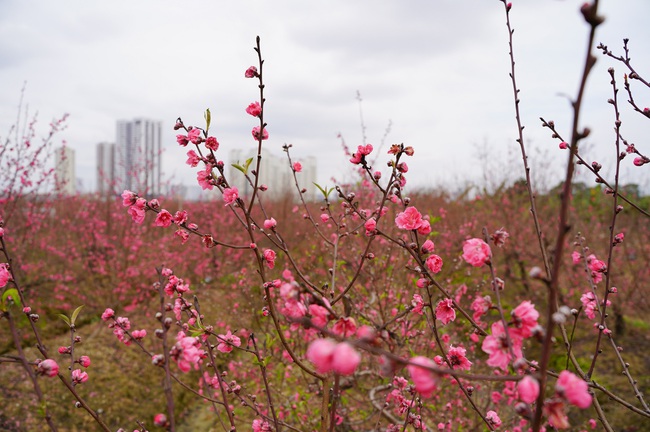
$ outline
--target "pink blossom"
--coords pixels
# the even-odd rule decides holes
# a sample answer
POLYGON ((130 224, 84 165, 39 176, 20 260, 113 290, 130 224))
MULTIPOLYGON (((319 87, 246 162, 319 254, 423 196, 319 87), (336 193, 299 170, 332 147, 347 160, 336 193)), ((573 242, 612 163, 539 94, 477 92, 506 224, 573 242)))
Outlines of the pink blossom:
POLYGON ((80 384, 85 382, 88 380, 88 376, 87 372, 83 371, 80 369, 74 369, 72 372, 72 379, 73 385, 80 384))
POLYGON ((556 383, 556 390, 558 394, 562 396, 570 403, 583 409, 588 408, 592 402, 592 397, 589 393, 587 383, 576 375, 564 369, 560 374, 556 383))
POLYGON ((365 232, 366 236, 371 236, 375 234, 376 234, 376 230, 377 222, 375 218, 369 218, 364 224, 365 232))
POLYGON ((539 313, 530 301, 524 301, 511 312, 513 325, 512 333, 518 333, 521 337, 526 338, 532 336, 532 331, 537 325, 537 320, 539 317, 539 313))
POLYGON ((275 264, 276 254, 273 250, 269 249, 265 249, 263 252, 263 257, 267 265, 270 269, 273 269, 275 264))
POLYGON ((188 218, 188 214, 186 210, 182 210, 176 212, 173 218, 173 222, 178 225, 182 225, 183 223, 187 222, 188 218))
POLYGON ((121 196, 123 199, 123 206, 128 207, 134 204, 137 198, 137 195, 133 192, 128 190, 124 190, 121 196))
POLYGON ((293 165, 293 170, 298 173, 302 171, 302 166, 300 162, 295 162, 293 165))
POLYGON ((421 223, 419 227, 417 229, 418 234, 425 236, 431 233, 431 229, 430 222, 426 219, 423 218, 421 223))
POLYGON ((307 359, 313 363, 318 373, 325 374, 332 370, 333 355, 337 345, 332 339, 317 339, 311 343, 308 348, 306 354, 307 359))
POLYGON ((11 274, 7 267, 7 263, 4 263, 0 264, 0 288, 4 287, 7 285, 8 281, 12 279, 11 274))
POLYGON ((268 422, 259 419, 255 419, 252 424, 252 428, 253 432, 269 432, 273 431, 272 427, 270 426, 268 422))
POLYGON ((270 218, 270 219, 265 220, 263 224, 264 229, 272 229, 276 227, 277 226, 277 222, 274 218, 270 218))
POLYGON ((199 156, 194 150, 191 150, 187 152, 188 160, 187 158, 186 164, 190 165, 192 167, 196 167, 202 159, 199 156))
POLYGON ((439 273, 441 271, 443 264, 442 258, 435 254, 433 254, 426 258, 425 264, 429 270, 430 271, 435 274, 439 273))
POLYGON ((245 72, 245 77, 248 78, 253 78, 258 76, 258 72, 256 67, 254 66, 250 66, 245 72))
POLYGON ((204 351, 200 349, 200 341, 195 337, 185 337, 183 332, 179 332, 179 339, 175 345, 171 349, 170 354, 171 358, 176 361, 179 369, 184 372, 188 372, 193 367, 198 370, 199 364, 206 355, 204 351))
POLYGON ((201 132, 201 130, 197 128, 194 128, 190 130, 189 129, 187 138, 194 144, 199 144, 202 140, 200 136, 201 132))
POLYGON ((539 395, 540 390, 538 381, 530 375, 527 375, 519 381, 517 385, 517 389, 519 396, 522 401, 529 404, 533 403, 539 395))
POLYGON ((578 251, 573 251, 572 254, 572 260, 573 264, 577 264, 580 263, 582 256, 578 251))
POLYGON ((323 223, 327 223, 328 222, 330 218, 328 214, 324 213, 320 215, 320 218, 323 223))
POLYGON ((163 209, 158 214, 155 220, 155 225, 159 227, 168 227, 171 225, 172 221, 172 216, 167 210, 163 209))
POLYGON ((140 329, 142 330, 135 330, 131 332, 132 336, 135 340, 141 340, 145 337, 147 333, 145 329, 140 329))
POLYGON ((38 363, 37 372, 42 375, 49 377, 53 377, 58 375, 59 370, 59 366, 54 359, 46 359, 38 363))
POLYGON ((472 363, 467 359, 466 354, 466 348, 450 346, 447 354, 447 358, 453 369, 470 370, 472 363))
POLYGON ((633 162, 635 166, 642 166, 647 163, 648 163, 648 159, 643 157, 636 157, 633 162))
POLYGON ((246 109, 246 112, 250 115, 254 117, 259 117, 263 111, 259 102, 255 102, 250 104, 249 105, 246 109))
POLYGON ((400 212, 397 216, 395 220, 396 226, 401 229, 408 230, 417 230, 422 224, 422 216, 420 212, 414 207, 408 207, 404 212, 400 212))
POLYGON ((206 168, 197 172, 197 180, 199 185, 200 185, 203 191, 207 189, 212 190, 214 186, 214 180, 212 176, 212 165, 206 165, 206 168))
POLYGON ((347 342, 343 342, 338 344, 337 344, 332 354, 332 369, 336 372, 342 375, 352 375, 358 366, 361 360, 360 354, 347 342))
POLYGON ((224 335, 219 335, 219 340, 220 342, 216 349, 223 353, 228 353, 232 351, 234 346, 238 347, 242 344, 240 338, 232 334, 230 330, 224 335))
POLYGON ((464 242, 463 249, 463 258, 466 262, 475 267, 481 267, 490 261, 491 255, 491 251, 489 245, 482 240, 477 238, 472 238, 464 242))
POLYGON ((432 360, 422 356, 418 356, 411 359, 407 367, 409 373, 417 391, 425 398, 431 397, 436 389, 438 378, 429 368, 436 368, 436 363, 432 360))
POLYGON ((84 368, 88 368, 90 366, 91 362, 90 358, 87 356, 81 356, 78 361, 80 365, 84 367, 84 368))
POLYGON ((502 228, 500 229, 495 231, 490 237, 493 242, 496 246, 501 247, 505 244, 506 241, 509 237, 509 233, 507 232, 502 228))
POLYGON ((412 299, 411 304, 413 307, 412 312, 422 315, 423 313, 424 301, 421 295, 417 294, 413 294, 413 301, 412 299))
POLYGON ((365 161, 365 156, 369 155, 372 151, 374 147, 370 144, 368 144, 364 146, 363 145, 359 145, 356 153, 353 154, 351 159, 350 160, 351 163, 355 164, 359 164, 363 161, 365 161))
POLYGON ((181 239, 181 243, 184 244, 186 243, 189 238, 189 234, 188 232, 184 230, 179 228, 174 234, 181 239))
MULTIPOLYGON (((492 324, 492 334, 485 338, 482 345, 482 350, 489 355, 487 365, 494 367, 498 367, 507 372, 510 361, 513 360, 509 349, 505 331, 502 321, 498 321, 492 324)), ((515 334, 511 333, 510 340, 512 343, 512 351, 517 359, 522 357, 521 346, 522 348, 522 339, 515 334)))
POLYGON ((431 253, 433 252, 435 248, 434 243, 430 240, 426 240, 421 247, 422 252, 425 253, 431 253))
POLYGON ((349 317, 342 317, 333 325, 332 332, 338 336, 343 337, 348 337, 354 335, 357 329, 356 322, 353 318, 349 317))
POLYGON ((211 136, 206 139, 205 144, 206 148, 207 148, 213 151, 217 151, 219 147, 219 143, 216 138, 216 137, 211 136))
POLYGON ((496 428, 500 427, 502 423, 501 419, 499 417, 495 411, 491 410, 486 413, 486 418, 490 423, 490 424, 496 428))
POLYGON ((562 142, 559 144, 559 148, 562 149, 567 149, 569 147, 567 142, 562 142))
POLYGON ((138 224, 140 224, 144 221, 145 217, 145 210, 135 205, 132 205, 127 211, 127 213, 131 216, 133 221, 138 224))
POLYGON ((176 140, 179 145, 185 147, 189 142, 189 140, 187 136, 185 135, 179 134, 177 135, 176 136, 176 140))
POLYGON ((166 426, 167 422, 167 418, 164 414, 160 413, 159 413, 155 415, 153 419, 153 423, 155 426, 162 427, 166 426))
POLYGON ((471 305, 471 309, 474 311, 473 316, 473 320, 479 321, 481 317, 487 313, 492 305, 490 296, 480 297, 482 296, 477 296, 471 305))
POLYGON ((103 321, 107 321, 113 317, 115 313, 113 309, 109 308, 108 308, 102 313, 101 318, 103 321))
POLYGON ((544 412, 548 418, 549 424, 557 429, 566 429, 570 427, 569 421, 564 409, 564 404, 562 400, 552 399, 544 403, 544 412))
POLYGON ((320 328, 325 328, 329 320, 329 312, 326 308, 319 305, 314 304, 310 304, 308 308, 309 313, 311 317, 312 324, 320 328))
POLYGON ((436 318, 441 321, 442 324, 445 325, 455 320, 456 314, 453 305, 453 300, 448 298, 440 301, 437 305, 435 310, 436 318))
MULTIPOLYGON (((260 126, 255 126, 252 130, 252 135, 254 139, 259 141, 260 139, 260 126)), ((269 137, 268 131, 265 127, 262 131, 261 140, 267 140, 269 137)))
POLYGON ((235 203, 236 201, 239 197, 238 190, 235 186, 231 188, 227 188, 223 190, 223 194, 225 205, 229 205, 235 203))

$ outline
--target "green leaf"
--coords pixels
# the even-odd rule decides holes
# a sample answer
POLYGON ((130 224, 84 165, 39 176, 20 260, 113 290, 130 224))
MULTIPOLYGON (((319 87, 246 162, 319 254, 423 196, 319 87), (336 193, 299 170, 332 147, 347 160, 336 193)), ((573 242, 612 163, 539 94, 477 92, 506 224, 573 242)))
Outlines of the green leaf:
POLYGON ((10 288, 12 289, 8 289, 3 293, 1 307, 2 311, 6 311, 9 305, 7 303, 8 298, 11 297, 13 304, 17 304, 20 308, 21 304, 20 297, 18 291, 14 288, 10 288))
POLYGON ((327 199, 330 193, 334 190, 333 188, 329 189, 326 187, 325 189, 316 183, 313 183, 321 192, 323 195, 325 199, 327 199))
POLYGON ((71 317, 70 321, 72 325, 75 325, 76 320, 81 310, 84 306, 85 305, 81 305, 74 310, 71 316, 71 317))
POLYGON ((59 318, 60 317, 70 328, 72 324, 70 320, 66 315, 62 314, 58 314, 59 318))
POLYGON ((209 108, 205 110, 204 116, 206 123, 206 134, 208 130, 209 130, 211 122, 211 113, 209 108))
POLYGON ((243 167, 237 164, 231 164, 232 167, 235 168, 240 171, 244 174, 247 174, 246 169, 243 167))
POLYGON ((247 174, 248 172, 248 170, 253 160, 252 156, 251 158, 247 159, 244 165, 246 172, 247 174))

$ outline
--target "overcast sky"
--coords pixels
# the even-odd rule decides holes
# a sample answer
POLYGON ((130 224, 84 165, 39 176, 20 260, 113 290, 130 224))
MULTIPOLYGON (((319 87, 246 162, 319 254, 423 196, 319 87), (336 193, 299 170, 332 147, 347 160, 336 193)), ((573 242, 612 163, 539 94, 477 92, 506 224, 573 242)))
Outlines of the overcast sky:
MULTIPOLYGON (((255 147, 249 131, 256 123, 243 109, 258 97, 255 81, 243 79, 244 69, 257 62, 253 47, 257 34, 262 38, 267 100, 265 117, 271 137, 264 145, 280 156, 283 143, 293 143, 294 157, 316 156, 319 166, 319 182, 332 185, 330 177, 351 178, 337 134, 341 133, 351 148, 363 143, 357 90, 361 95, 367 141, 378 147, 388 125, 392 124, 383 153, 389 144, 402 142, 415 148, 407 177, 413 186, 456 186, 483 178, 479 153, 486 149, 494 179, 522 168, 510 162, 517 149, 504 10, 499 0, 323 1, 215 1, 119 0, 107 2, 71 1, 0 0, 0 137, 4 137, 14 119, 22 85, 27 82, 25 98, 32 111, 38 110, 42 134, 51 118, 70 113, 67 131, 60 135, 76 152, 77 174, 87 191, 95 188, 95 144, 115 140, 115 120, 147 117, 165 122, 163 171, 176 182, 195 183, 195 170, 184 165, 186 150, 175 145, 174 120, 180 115, 187 124, 201 125, 205 108, 212 109, 213 131, 221 143, 221 158, 227 162, 229 149, 255 147)), ((522 113, 532 157, 540 153, 539 169, 562 168, 565 158, 537 118, 554 119, 559 130, 569 136, 571 117, 567 95, 574 98, 584 57, 588 29, 578 12, 582 1, 556 0, 514 0, 512 13, 522 113)), ((616 53, 622 53, 622 38, 629 37, 633 60, 641 75, 650 76, 650 0, 602 0, 600 9, 607 19, 596 37, 616 53)), ((607 67, 614 66, 622 82, 623 66, 601 56, 591 76, 582 124, 591 128, 589 160, 610 161, 613 154, 612 109, 605 101, 611 96, 607 67)), ((624 104, 623 133, 648 154, 648 122, 633 113, 624 104)), ((635 181, 648 184, 647 167, 634 169, 630 157, 622 162, 635 181)), ((637 86, 638 103, 650 106, 650 93, 637 86)))

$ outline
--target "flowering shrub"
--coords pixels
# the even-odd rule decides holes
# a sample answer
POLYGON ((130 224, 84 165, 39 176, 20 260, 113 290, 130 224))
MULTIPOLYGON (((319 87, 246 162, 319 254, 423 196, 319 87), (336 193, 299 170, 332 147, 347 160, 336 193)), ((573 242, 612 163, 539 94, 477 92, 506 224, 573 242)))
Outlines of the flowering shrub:
MULTIPOLYGON (((101 430, 131 427, 112 409, 113 419, 95 407, 102 357, 91 352, 78 332, 95 317, 115 352, 141 355, 141 367, 155 374, 144 386, 156 408, 132 421, 142 432, 151 426, 171 430, 195 420, 188 412, 201 411, 226 430, 497 430, 535 430, 592 426, 596 416, 606 430, 612 430, 604 404, 634 413, 642 423, 650 417, 639 380, 630 370, 612 330, 608 312, 646 298, 645 290, 619 290, 613 284, 633 286, 632 279, 648 281, 647 259, 639 265, 624 254, 629 244, 637 256, 648 255, 647 210, 622 194, 618 174, 612 184, 599 175, 599 164, 589 164, 596 179, 605 186, 603 219, 588 218, 571 208, 574 161, 586 165, 577 145, 588 133, 574 128, 566 141, 555 122, 542 122, 571 154, 559 204, 538 200, 531 187, 522 125, 518 131, 528 187, 480 200, 467 212, 465 203, 407 194, 408 157, 416 157, 417 148, 394 143, 384 156, 389 158, 385 172, 370 166, 377 151, 371 144, 359 145, 348 161, 361 174, 359 183, 330 188, 316 185, 323 195, 322 204, 306 203, 300 186, 301 164, 292 160, 289 145, 284 147, 300 201, 300 212, 282 212, 283 206, 263 199, 268 188, 259 182, 261 152, 270 136, 265 119, 264 63, 257 39, 258 65, 247 68, 243 77, 255 80, 260 94, 245 110, 254 120, 251 132, 259 157, 236 167, 253 192, 242 196, 225 169, 207 110, 204 125, 188 125, 179 117, 174 126, 179 147, 189 147, 187 165, 196 171, 198 184, 222 197, 224 205, 181 204, 165 198, 148 199, 138 191, 123 191, 120 206, 109 201, 107 218, 101 220, 102 203, 76 197, 52 206, 51 232, 41 238, 41 249, 57 259, 56 266, 35 251, 21 267, 11 259, 9 245, 17 240, 10 227, 0 223, 0 239, 5 262, 0 264, 1 310, 13 352, 0 360, 23 368, 51 431, 65 414, 49 410, 41 376, 59 379, 75 406, 85 411, 101 430), (593 377, 607 374, 611 363, 620 366, 638 403, 630 403, 621 383, 606 386, 593 377), (51 353, 41 337, 57 321, 67 340, 59 345, 58 354, 51 353), (52 297, 44 298, 28 288, 41 277, 54 286, 52 297), (37 350, 26 352, 20 333, 28 328, 37 350), (67 228, 79 237, 72 247, 56 235, 67 228), (581 226, 569 251, 569 219, 581 226), (625 218, 622 201, 642 215, 625 218), (41 329, 36 309, 43 312, 48 325, 41 329), (623 232, 635 225, 636 242, 623 232), (91 281, 93 288, 81 290, 84 281, 91 281), (192 405, 188 395, 202 402, 192 405)), ((510 23, 511 4, 503 2, 509 32, 511 73, 515 105, 519 106, 510 23)), ((580 9, 592 33, 602 21, 595 4, 580 9)), ((616 170, 623 160, 617 128, 616 170)), ((637 148, 628 144, 625 151, 645 160, 637 148)), ((142 372, 130 368, 134 381, 142 372)), ((617 59, 630 68, 629 58, 617 59)), ((573 124, 578 124, 579 100, 573 124)), ((604 46, 604 54, 616 59, 604 46)))

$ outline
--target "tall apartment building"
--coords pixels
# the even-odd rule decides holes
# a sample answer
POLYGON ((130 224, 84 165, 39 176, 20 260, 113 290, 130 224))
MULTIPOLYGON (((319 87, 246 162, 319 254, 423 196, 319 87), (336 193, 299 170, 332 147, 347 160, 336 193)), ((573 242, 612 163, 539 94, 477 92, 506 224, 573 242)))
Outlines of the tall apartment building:
POLYGON ((74 149, 64 146, 55 149, 55 182, 58 191, 66 195, 74 195, 76 191, 75 154, 74 149))
POLYGON ((162 122, 143 118, 138 118, 131 120, 118 120, 116 129, 115 178, 119 190, 129 189, 142 195, 158 195, 161 191, 161 155, 162 151, 161 136, 162 122))
MULTIPOLYGON (((277 200, 289 196, 297 200, 298 194, 294 182, 292 170, 289 166, 286 156, 280 157, 275 156, 265 149, 262 149, 262 158, 260 166, 260 177, 259 184, 267 185, 268 189, 263 196, 271 200, 277 200)), ((300 162, 303 170, 297 174, 299 186, 308 190, 303 196, 308 201, 312 201, 316 198, 314 182, 317 182, 317 166, 315 157, 310 157, 303 159, 294 159, 294 162, 300 162)), ((230 184, 238 188, 239 195, 243 197, 250 196, 252 192, 252 188, 245 179, 243 173, 231 166, 228 175, 230 184)), ((253 161, 249 168, 249 175, 253 181, 250 171, 255 170, 256 160, 254 152, 238 149, 230 151, 230 164, 236 163, 242 166, 248 158, 253 157, 253 161)))
POLYGON ((97 186, 97 190, 99 194, 104 195, 118 193, 122 193, 117 189, 116 180, 116 147, 114 143, 102 142, 97 144, 96 149, 97 186))

